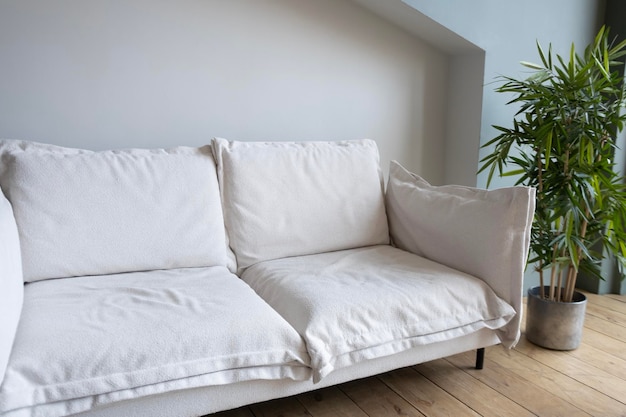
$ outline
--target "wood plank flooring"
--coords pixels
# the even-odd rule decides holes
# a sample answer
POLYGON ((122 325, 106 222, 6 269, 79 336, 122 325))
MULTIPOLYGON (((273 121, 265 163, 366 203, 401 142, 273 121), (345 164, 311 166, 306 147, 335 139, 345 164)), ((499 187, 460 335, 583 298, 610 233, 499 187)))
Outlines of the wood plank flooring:
POLYGON ((462 417, 466 416, 523 417, 529 416, 552 417, 596 416, 601 417, 626 416, 626 296, 587 294, 589 298, 582 345, 576 351, 558 352, 540 348, 527 341, 524 336, 514 350, 506 350, 499 346, 487 348, 484 369, 479 371, 473 368, 476 353, 470 352, 394 371, 377 376, 283 399, 275 400, 213 415, 211 417, 385 417, 397 416, 418 417, 462 417))

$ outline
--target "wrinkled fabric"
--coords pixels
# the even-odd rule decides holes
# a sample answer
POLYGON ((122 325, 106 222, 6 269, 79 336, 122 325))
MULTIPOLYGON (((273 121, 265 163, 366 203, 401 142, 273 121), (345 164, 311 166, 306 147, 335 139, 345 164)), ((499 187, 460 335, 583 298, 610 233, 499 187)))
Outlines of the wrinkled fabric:
POLYGON ((301 337, 243 282, 224 267, 212 267, 143 272, 97 277, 86 277, 39 281, 25 285, 24 310, 4 382, 0 388, 0 413, 38 416, 38 405, 65 401, 65 411, 79 412, 100 404, 198 386, 227 384, 254 379, 290 379, 301 380, 310 377, 309 360, 301 337))
POLYGON ((496 329, 506 325, 516 314, 515 310, 500 298, 482 281, 469 275, 391 246, 382 245, 364 248, 262 262, 247 269, 241 277, 301 334, 306 343, 316 383, 334 370, 371 359, 390 355, 421 345, 453 339, 485 328, 496 329))

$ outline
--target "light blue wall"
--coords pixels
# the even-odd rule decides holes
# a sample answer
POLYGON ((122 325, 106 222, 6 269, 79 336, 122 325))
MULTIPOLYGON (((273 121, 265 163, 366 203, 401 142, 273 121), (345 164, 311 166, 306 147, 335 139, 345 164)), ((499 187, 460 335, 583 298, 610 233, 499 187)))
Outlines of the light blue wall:
MULTIPOLYGON (((551 43, 555 52, 561 54, 567 54, 572 42, 582 47, 591 40, 603 21, 605 3, 601 0, 525 0, 521 2, 494 0, 403 0, 404 2, 481 48, 485 50, 485 58, 482 115, 480 139, 481 145, 496 135, 492 125, 510 125, 516 109, 512 106, 506 106, 507 96, 493 92, 495 87, 494 80, 498 75, 523 76, 524 70, 519 61, 539 61, 536 51, 536 41, 546 47, 551 43)), ((486 186, 486 175, 480 175, 477 180, 477 186, 486 186)), ((508 185, 511 181, 497 181, 494 186, 508 185)))
MULTIPOLYGON (((505 75, 516 77, 524 75, 524 70, 519 61, 537 62, 536 41, 546 48, 551 44, 555 53, 567 55, 572 42, 581 49, 591 41, 604 20, 605 2, 601 0, 528 0, 521 2, 494 0, 402 0, 407 4, 484 50, 485 54, 480 140, 481 145, 497 135, 492 125, 510 126, 514 115, 517 109, 513 106, 506 106, 509 97, 494 92, 496 76, 505 75)), ((538 285, 538 276, 529 265, 524 284, 524 288, 538 285)), ((491 188, 512 185, 513 179, 497 179, 492 182, 491 188)), ((486 174, 482 173, 476 177, 476 185, 480 187, 486 186, 486 174)), ((486 154, 488 150, 482 149, 480 155, 486 154)))

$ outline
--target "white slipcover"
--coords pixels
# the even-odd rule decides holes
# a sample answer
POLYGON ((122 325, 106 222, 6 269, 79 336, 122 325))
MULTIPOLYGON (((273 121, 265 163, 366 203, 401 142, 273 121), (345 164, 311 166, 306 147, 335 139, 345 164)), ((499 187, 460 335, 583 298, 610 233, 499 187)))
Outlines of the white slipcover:
POLYGON ((169 268, 227 265, 226 241, 216 173, 210 147, 142 150, 138 149, 95 152, 18 142, 4 141, 0 146, 0 156, 3 166, 0 172, 0 183, 13 206, 20 236, 24 278, 26 282, 52 278, 105 274, 169 268))
POLYGON ((0 388, 0 415, 8 417, 70 414, 118 401, 195 387, 228 384, 255 379, 284 379, 302 380, 310 377, 309 360, 302 338, 243 282, 224 267, 211 267, 128 273, 103 277, 80 277, 40 281, 26 284, 24 308, 4 382, 0 388))
POLYGON ((531 227, 535 204, 535 189, 521 186, 489 190, 453 185, 433 186, 415 174, 409 172, 398 163, 392 160, 386 193, 386 204, 391 237, 396 246, 480 278, 484 281, 502 298, 512 305, 518 314, 508 326, 500 330, 502 343, 508 347, 515 346, 520 336, 520 326, 522 315, 522 294, 523 276, 529 251, 531 227))
POLYGON ((408 350, 414 347, 454 339, 484 329, 497 329, 507 324, 516 314, 515 310, 500 298, 481 280, 411 253, 386 245, 363 248, 261 262, 250 267, 243 273, 242 278, 298 331, 305 340, 311 360, 314 381, 319 381, 334 370, 408 350))
POLYGON ((213 139, 213 147, 218 169, 226 227, 230 245, 235 254, 240 271, 257 262, 266 260, 388 243, 389 235, 384 205, 383 182, 376 143, 370 140, 331 142, 242 142, 213 139))
POLYGON ((18 233, 11 206, 0 188, 0 385, 3 380, 7 364, 10 356, 23 304, 23 291, 22 268, 18 233))

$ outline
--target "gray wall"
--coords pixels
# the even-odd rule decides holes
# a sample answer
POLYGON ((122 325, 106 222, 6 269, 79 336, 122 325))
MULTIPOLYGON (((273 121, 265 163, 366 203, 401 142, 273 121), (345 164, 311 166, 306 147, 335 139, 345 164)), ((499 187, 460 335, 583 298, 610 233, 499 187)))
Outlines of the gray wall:
POLYGON ((26 139, 93 149, 204 144, 215 136, 243 140, 336 140, 368 137, 378 141, 384 172, 390 159, 396 159, 438 184, 444 180, 444 122, 448 57, 439 50, 354 3, 346 0, 87 0, 0 0, 0 137, 26 139))
POLYGON ((562 0, 517 2, 489 0, 385 0, 230 0, 183 0, 175 2, 164 0, 54 0, 0 0, 0 137, 21 138, 92 149, 203 144, 214 136, 245 140, 333 140, 369 137, 378 141, 384 171, 393 158, 434 183, 484 184, 484 177, 475 178, 480 145, 493 135, 492 124, 508 124, 515 109, 504 107, 505 97, 496 96, 490 83, 497 74, 516 74, 521 70, 518 61, 535 59, 534 41, 553 42, 557 50, 566 50, 571 42, 584 43, 595 31, 603 2, 592 0, 562 0))

